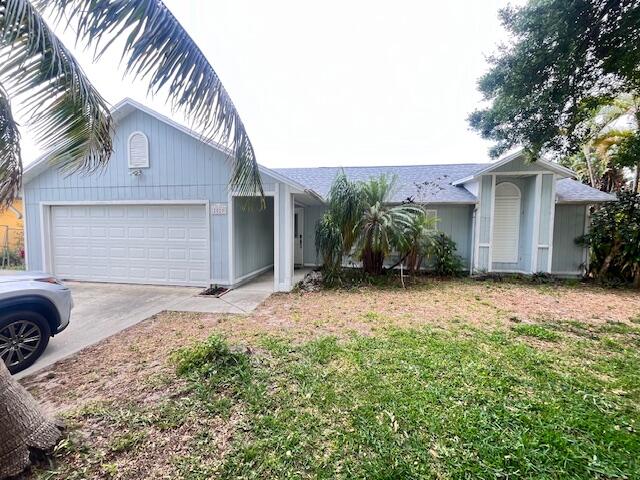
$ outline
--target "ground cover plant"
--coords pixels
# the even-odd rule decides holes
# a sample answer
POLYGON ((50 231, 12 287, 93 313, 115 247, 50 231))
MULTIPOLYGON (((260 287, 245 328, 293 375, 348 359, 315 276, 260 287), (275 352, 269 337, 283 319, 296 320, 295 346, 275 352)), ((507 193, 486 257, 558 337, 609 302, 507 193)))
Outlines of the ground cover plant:
POLYGON ((31 478, 501 478, 636 478, 640 473, 640 442, 637 423, 640 416, 640 299, 631 290, 611 290, 589 285, 534 285, 516 281, 482 282, 466 279, 439 281, 421 278, 407 289, 392 285, 274 296, 250 316, 163 313, 23 382, 45 407, 64 416, 68 426, 65 439, 57 446, 56 464, 31 472, 31 478))

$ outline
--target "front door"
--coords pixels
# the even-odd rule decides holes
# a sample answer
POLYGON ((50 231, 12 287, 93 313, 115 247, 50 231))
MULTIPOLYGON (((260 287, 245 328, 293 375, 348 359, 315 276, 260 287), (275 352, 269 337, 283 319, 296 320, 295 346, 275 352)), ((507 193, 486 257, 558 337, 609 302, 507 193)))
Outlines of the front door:
POLYGON ((303 242, 304 220, 304 208, 294 208, 294 236, 293 240, 294 244, 294 265, 303 265, 303 242))

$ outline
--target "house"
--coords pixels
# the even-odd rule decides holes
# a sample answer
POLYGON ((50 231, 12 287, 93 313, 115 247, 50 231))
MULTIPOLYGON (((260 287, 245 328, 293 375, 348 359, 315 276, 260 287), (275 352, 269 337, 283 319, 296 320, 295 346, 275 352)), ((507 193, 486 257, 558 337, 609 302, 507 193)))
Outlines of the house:
MULTIPOLYGON (((218 144, 205 142, 197 133, 128 98, 114 107, 114 153, 106 169, 98 174, 63 176, 42 157, 27 167, 24 174, 25 234, 27 269, 51 271, 62 278, 87 281, 202 286, 213 284, 236 286, 273 269, 275 291, 289 291, 293 285, 294 266, 317 265, 318 258, 313 240, 315 225, 326 208, 325 199, 338 168, 308 168, 276 169, 260 168, 266 199, 266 208, 252 208, 252 199, 239 196, 228 188, 231 167, 228 152, 218 144)), ((453 238, 464 261, 471 271, 546 272, 579 276, 586 261, 586 252, 573 241, 588 228, 588 206, 614 198, 571 179, 572 172, 555 164, 542 161, 527 163, 517 154, 494 163, 346 168, 348 177, 365 180, 383 173, 397 175, 399 188, 392 201, 400 203, 409 199, 427 204, 439 220, 438 228, 453 238)))
POLYGON ((0 212, 0 252, 5 248, 12 250, 17 249, 22 246, 23 228, 22 200, 18 198, 7 208, 1 211, 0 212))

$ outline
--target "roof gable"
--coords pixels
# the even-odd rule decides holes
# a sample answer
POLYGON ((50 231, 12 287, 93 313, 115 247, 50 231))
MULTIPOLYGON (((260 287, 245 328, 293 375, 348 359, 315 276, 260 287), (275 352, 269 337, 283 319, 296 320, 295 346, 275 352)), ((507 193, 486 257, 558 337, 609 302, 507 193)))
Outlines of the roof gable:
POLYGON ((575 173, 559 164, 540 159, 531 162, 527 160, 523 151, 519 151, 511 155, 507 156, 500 160, 485 165, 485 167, 471 175, 455 180, 453 185, 460 185, 473 180, 482 175, 493 173, 531 173, 543 171, 548 171, 556 174, 563 178, 571 178, 575 177, 575 173))
MULTIPOLYGON (((123 122, 127 117, 136 112, 141 112, 196 140, 204 145, 212 148, 228 157, 232 156, 231 150, 216 142, 208 140, 197 132, 130 98, 125 98, 114 106, 111 111, 112 116, 116 124, 123 122)), ((24 171, 23 184, 28 183, 49 169, 51 165, 49 161, 49 154, 44 154, 26 167, 24 171)), ((284 177, 276 172, 259 164, 261 174, 266 175, 277 181, 285 183, 298 190, 303 190, 303 186, 297 183, 292 179, 284 177)))

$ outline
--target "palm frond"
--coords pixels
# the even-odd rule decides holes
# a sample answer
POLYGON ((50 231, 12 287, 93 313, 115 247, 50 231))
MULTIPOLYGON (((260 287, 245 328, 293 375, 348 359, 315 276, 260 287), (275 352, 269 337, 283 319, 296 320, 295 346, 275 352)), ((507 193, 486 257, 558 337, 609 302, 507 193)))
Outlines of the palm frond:
POLYGON ((366 182, 364 184, 364 194, 367 204, 371 206, 377 203, 387 203, 396 190, 397 180, 397 175, 389 176, 383 174, 378 177, 371 178, 366 182))
POLYGON ((22 169, 22 164, 20 150, 20 136, 17 124, 14 119, 8 97, 4 90, 0 85, 0 211, 11 205, 17 196, 21 187, 22 169))
POLYGON ((53 33, 40 14, 28 0, 0 0, 0 84, 5 85, 7 97, 23 99, 21 108, 34 132, 36 139, 45 150, 50 151, 51 159, 67 171, 78 171, 91 172, 105 165, 112 153, 111 118, 107 104, 91 84, 70 52, 53 33))
POLYGON ((347 177, 343 170, 335 178, 330 189, 328 197, 329 210, 337 225, 341 226, 342 245, 344 254, 349 254, 353 246, 356 239, 355 226, 362 215, 364 209, 361 183, 350 181, 347 177))
POLYGON ((325 270, 332 272, 340 268, 342 260, 343 249, 342 242, 341 227, 331 213, 327 212, 321 218, 316 225, 315 236, 316 253, 322 255, 323 263, 325 270))
POLYGON ((625 130, 608 130, 600 134, 600 135, 593 139, 592 145, 598 158, 608 160, 610 149, 618 145, 624 140, 633 136, 634 132, 630 130, 625 130))
POLYGON ((94 47, 98 59, 121 35, 126 35, 122 57, 126 64, 126 71, 135 78, 148 79, 149 91, 153 95, 166 86, 173 110, 183 112, 193 125, 207 140, 219 142, 232 152, 233 168, 230 183, 241 194, 263 193, 259 170, 252 144, 238 112, 220 79, 201 50, 161 0, 38 0, 40 7, 51 9, 60 20, 67 16, 74 21, 79 39, 88 46, 94 47))

